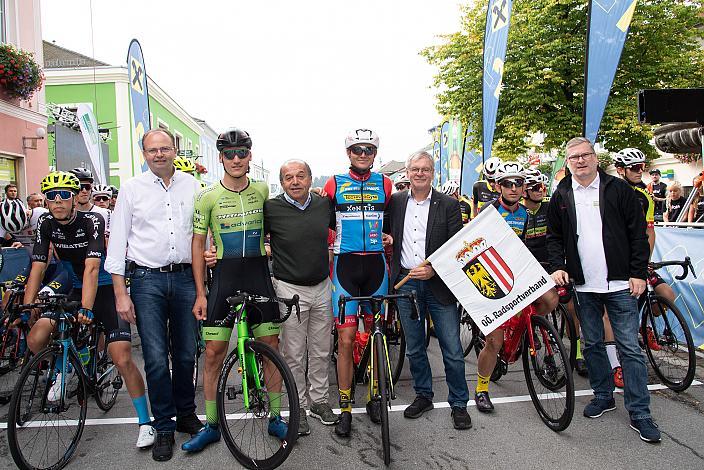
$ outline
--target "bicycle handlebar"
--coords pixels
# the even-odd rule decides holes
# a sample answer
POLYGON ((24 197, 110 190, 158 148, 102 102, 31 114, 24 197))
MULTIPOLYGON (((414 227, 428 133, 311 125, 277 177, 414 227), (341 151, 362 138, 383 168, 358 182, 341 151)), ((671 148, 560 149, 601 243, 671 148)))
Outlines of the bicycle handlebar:
POLYGON ((292 298, 268 297, 260 295, 256 295, 245 292, 237 291, 234 296, 227 297, 226 300, 230 307, 230 312, 223 320, 214 322, 220 326, 225 325, 232 321, 244 308, 247 303, 253 304, 264 303, 282 303, 287 307, 287 311, 285 315, 278 319, 272 320, 271 323, 284 323, 290 316, 295 306, 296 314, 299 323, 301 322, 300 315, 299 297, 296 293, 292 298))
POLYGON ((415 289, 409 293, 365 296, 340 296, 338 300, 338 317, 341 326, 346 322, 346 316, 345 307, 347 302, 354 301, 365 301, 374 303, 378 302, 379 303, 400 298, 407 298, 411 303, 412 310, 411 315, 411 320, 418 320, 420 311, 417 302, 415 289))
POLYGON ((695 272, 689 256, 688 256, 682 261, 672 261, 650 262, 649 267, 654 270, 658 270, 664 267, 669 266, 681 266, 683 271, 681 275, 677 276, 673 276, 678 280, 682 280, 686 278, 690 271, 696 280, 697 276, 695 272))
POLYGON ((27 310, 36 308, 41 309, 55 308, 59 309, 64 313, 73 317, 77 310, 81 308, 82 304, 81 301, 69 301, 67 294, 54 294, 46 292, 44 293, 40 293, 38 297, 39 302, 27 304, 21 304, 17 306, 17 311, 27 310))

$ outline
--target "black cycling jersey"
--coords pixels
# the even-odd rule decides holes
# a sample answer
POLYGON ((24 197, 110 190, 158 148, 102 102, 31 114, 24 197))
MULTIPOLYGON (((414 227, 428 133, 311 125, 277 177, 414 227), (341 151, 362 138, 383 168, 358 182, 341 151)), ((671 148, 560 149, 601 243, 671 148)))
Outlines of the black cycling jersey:
POLYGON ((88 258, 96 258, 101 259, 101 266, 99 274, 98 285, 112 284, 111 276, 102 268, 105 256, 105 221, 100 215, 92 213, 85 213, 77 211, 72 221, 67 224, 61 224, 49 213, 42 215, 38 222, 37 235, 33 250, 32 261, 48 262, 50 246, 53 242, 56 253, 70 274, 75 274, 74 283, 74 288, 82 288, 82 278, 85 266, 84 261, 88 258))
POLYGON ((461 214, 462 222, 463 224, 467 224, 471 218, 471 210, 472 210, 470 202, 462 195, 459 200, 461 214))
POLYGON ((499 198, 499 193, 495 192, 492 188, 490 184, 485 180, 480 180, 475 182, 473 186, 473 200, 477 207, 480 211, 484 205, 495 200, 499 198))
POLYGON ((541 203, 535 211, 528 209, 528 218, 526 232, 525 243, 526 247, 530 250, 534 257, 542 264, 547 264, 548 260, 548 256, 546 240, 547 228, 547 221, 548 203, 541 203))

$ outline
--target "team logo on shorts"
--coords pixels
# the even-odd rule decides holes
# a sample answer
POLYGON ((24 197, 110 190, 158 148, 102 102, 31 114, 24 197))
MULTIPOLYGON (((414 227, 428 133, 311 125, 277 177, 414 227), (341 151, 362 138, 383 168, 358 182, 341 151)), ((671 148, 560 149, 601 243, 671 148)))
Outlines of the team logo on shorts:
POLYGON ((478 238, 470 243, 464 242, 463 248, 456 254, 456 260, 463 266, 462 270, 477 289, 484 297, 493 300, 500 299, 508 295, 513 286, 514 276, 507 264, 493 246, 489 246, 483 238, 478 238))

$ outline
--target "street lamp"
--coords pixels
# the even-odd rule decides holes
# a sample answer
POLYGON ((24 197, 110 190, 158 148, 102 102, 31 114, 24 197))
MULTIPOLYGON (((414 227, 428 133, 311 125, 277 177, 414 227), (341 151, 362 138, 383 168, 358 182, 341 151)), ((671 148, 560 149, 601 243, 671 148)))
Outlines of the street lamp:
POLYGON ((37 141, 46 138, 46 130, 44 127, 40 127, 35 130, 36 136, 34 137, 22 137, 22 146, 23 150, 31 149, 32 150, 37 150, 37 141))

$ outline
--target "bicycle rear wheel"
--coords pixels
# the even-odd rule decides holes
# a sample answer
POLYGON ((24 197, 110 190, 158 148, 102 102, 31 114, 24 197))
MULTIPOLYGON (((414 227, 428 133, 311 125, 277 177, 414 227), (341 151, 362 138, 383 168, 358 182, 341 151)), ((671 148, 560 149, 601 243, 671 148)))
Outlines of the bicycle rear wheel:
POLYGON ((531 316, 531 326, 530 331, 526 331, 523 338, 523 349, 522 353, 524 374, 531 399, 542 421, 551 429, 557 432, 566 429, 569 425, 573 417, 575 397, 572 373, 567 353, 553 325, 545 317, 535 315, 531 316), (536 343, 536 350, 531 354, 528 334, 532 335, 536 343))
POLYGON ((388 381, 388 364, 387 362, 383 335, 378 334, 374 336, 374 347, 376 360, 374 365, 378 376, 378 388, 379 396, 374 398, 380 400, 380 408, 381 428, 383 455, 384 464, 388 466, 390 462, 390 446, 389 423, 390 389, 390 385, 388 381))
POLYGON ((656 295, 652 297, 652 302, 662 315, 654 316, 652 305, 645 305, 642 318, 641 331, 645 345, 646 354, 652 366, 655 373, 666 386, 676 392, 682 392, 690 386, 694 377, 696 366, 695 346, 687 323, 677 307, 667 299, 656 295))
MULTIPOLYGON (((110 410, 116 402, 119 391, 122 388, 123 380, 118 370, 108 352, 106 343, 102 349, 94 358, 96 362, 95 387, 95 399, 98 406, 102 411, 106 412, 110 410)), ((94 348, 97 352, 98 347, 94 348)))
POLYGON ((247 368, 250 364, 239 364, 236 349, 227 357, 218 381, 217 407, 220 426, 227 447, 240 464, 249 469, 274 469, 283 463, 290 453, 297 438, 299 419, 299 403, 298 394, 294 379, 286 363, 274 349, 260 341, 250 340, 245 345, 247 355, 252 354, 257 370, 247 370, 249 406, 245 406, 242 376, 238 371, 238 367, 247 368), (287 419, 287 431, 283 440, 268 434, 269 418, 280 416, 287 419), (256 386, 253 374, 258 374, 261 387, 256 386))
POLYGON ((575 367, 577 354, 577 343, 578 335, 576 331, 576 328, 570 315, 566 308, 563 304, 558 304, 556 308, 550 313, 548 318, 550 319, 564 345, 569 345, 569 363, 572 369, 575 367), (568 341, 564 341, 566 337, 568 341))
POLYGON ((473 348, 475 343, 475 336, 474 329, 476 328, 471 319, 471 318, 464 308, 465 307, 460 307, 460 340, 464 357, 467 357, 473 348))
POLYGON ((64 365, 63 370, 74 370, 65 374, 63 394, 55 372, 56 363, 61 361, 62 351, 61 346, 55 345, 45 349, 35 356, 23 370, 12 396, 8 419, 8 438, 10 450, 15 464, 22 469, 61 469, 68 463, 76 449, 84 428, 87 408, 87 394, 84 376, 78 371, 81 366, 80 360, 69 352, 69 365, 64 365))
POLYGON ((12 393, 22 371, 22 367, 29 362, 30 352, 26 345, 26 341, 20 328, 10 328, 0 327, 3 330, 0 339, 0 406, 8 404, 11 399, 12 393))

